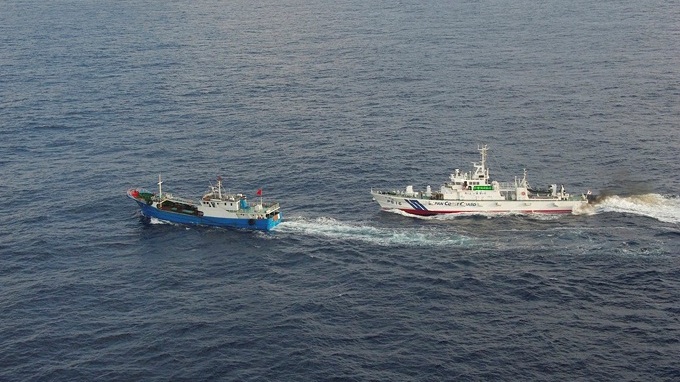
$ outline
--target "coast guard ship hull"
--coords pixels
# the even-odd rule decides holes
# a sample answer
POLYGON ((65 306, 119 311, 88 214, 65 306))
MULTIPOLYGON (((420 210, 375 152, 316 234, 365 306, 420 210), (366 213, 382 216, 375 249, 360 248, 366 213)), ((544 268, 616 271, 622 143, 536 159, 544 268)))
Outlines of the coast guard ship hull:
POLYGON ((424 199, 413 196, 408 197, 394 193, 390 193, 378 191, 372 191, 373 198, 380 206, 382 210, 388 211, 397 210, 414 215, 427 216, 442 214, 471 213, 487 214, 518 213, 522 214, 537 213, 546 213, 550 214, 571 213, 589 202, 579 200, 572 201, 566 200, 555 201, 549 200, 521 200, 517 201, 507 200, 433 200, 428 198, 424 199))
POLYGON ((514 182, 504 182, 492 181, 489 176, 489 170, 486 165, 487 145, 478 149, 481 154, 481 162, 473 162, 474 170, 464 173, 457 169, 450 176, 450 181, 444 183, 438 191, 433 191, 428 185, 425 191, 414 191, 413 186, 407 186, 405 190, 389 191, 371 190, 372 197, 384 211, 401 211, 409 214, 427 216, 442 214, 471 213, 486 214, 518 213, 522 214, 537 213, 553 214, 570 213, 586 205, 595 198, 589 193, 578 196, 572 196, 564 191, 564 187, 553 184, 546 190, 532 189, 526 179, 526 169, 522 179, 515 178, 514 182))

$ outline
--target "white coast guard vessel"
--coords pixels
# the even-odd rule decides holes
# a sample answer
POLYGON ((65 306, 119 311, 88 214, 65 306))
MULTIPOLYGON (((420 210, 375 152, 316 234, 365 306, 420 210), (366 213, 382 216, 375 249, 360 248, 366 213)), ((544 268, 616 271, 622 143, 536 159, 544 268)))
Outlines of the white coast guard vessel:
POLYGON ((530 187, 526 178, 526 169, 522 179, 516 179, 512 182, 491 181, 486 163, 488 146, 478 148, 481 154, 481 162, 473 162, 474 171, 463 173, 457 168, 450 176, 450 181, 443 184, 439 191, 432 191, 429 185, 425 191, 414 191, 413 186, 407 186, 405 191, 389 191, 370 190, 373 197, 385 211, 400 211, 410 214, 425 216, 441 214, 468 213, 494 214, 499 213, 569 213, 593 200, 589 190, 587 195, 572 196, 564 191, 564 187, 553 184, 546 190, 537 190, 530 187))
MULTIPOLYGON (((162 190, 162 181, 159 174, 158 193, 152 193, 143 189, 134 188, 127 191, 127 195, 138 203, 141 209, 141 213, 147 217, 154 217, 161 220, 184 224, 242 228, 269 231, 281 222, 282 216, 279 210, 279 204, 275 202, 263 202, 261 198, 258 202, 248 202, 245 195, 226 193, 222 186, 222 179, 218 177, 216 186, 210 186, 210 190, 198 201, 194 201, 174 196, 162 190)), ((261 197, 261 190, 258 190, 257 195, 261 197)))

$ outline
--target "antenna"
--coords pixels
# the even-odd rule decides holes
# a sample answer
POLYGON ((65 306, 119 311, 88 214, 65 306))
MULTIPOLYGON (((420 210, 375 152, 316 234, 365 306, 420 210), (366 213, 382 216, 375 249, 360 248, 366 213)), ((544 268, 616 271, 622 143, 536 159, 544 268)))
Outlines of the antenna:
POLYGON ((159 172, 159 179, 158 183, 159 189, 159 198, 162 198, 162 183, 163 183, 161 178, 161 174, 159 172))

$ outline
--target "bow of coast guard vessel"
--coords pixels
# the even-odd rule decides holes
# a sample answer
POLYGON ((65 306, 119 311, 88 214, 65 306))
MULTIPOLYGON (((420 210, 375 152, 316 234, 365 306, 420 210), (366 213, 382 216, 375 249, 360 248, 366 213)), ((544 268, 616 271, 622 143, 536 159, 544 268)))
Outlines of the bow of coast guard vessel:
POLYGON ((441 186, 439 190, 433 191, 429 185, 424 191, 414 191, 413 186, 407 186, 405 190, 391 191, 371 190, 372 197, 384 211, 399 211, 415 215, 428 216, 440 214, 471 213, 487 214, 508 213, 546 213, 550 214, 563 213, 571 213, 595 199, 589 190, 586 194, 573 196, 566 192, 563 185, 552 184, 547 190, 534 189, 528 184, 526 169, 521 179, 515 178, 514 182, 501 182, 490 179, 487 158, 488 147, 485 145, 478 148, 482 157, 480 162, 473 162, 473 171, 463 173, 458 168, 450 175, 450 179, 441 186))
POLYGON ((239 193, 235 194, 225 192, 222 183, 222 179, 218 177, 216 186, 210 186, 210 190, 198 201, 177 197, 167 192, 163 192, 161 178, 159 174, 158 193, 153 193, 141 188, 135 188, 127 190, 127 195, 140 205, 142 215, 156 218, 160 220, 183 224, 240 228, 269 231, 282 221, 279 203, 275 202, 264 202, 261 197, 261 190, 258 190, 259 201, 249 202, 244 194, 239 193))

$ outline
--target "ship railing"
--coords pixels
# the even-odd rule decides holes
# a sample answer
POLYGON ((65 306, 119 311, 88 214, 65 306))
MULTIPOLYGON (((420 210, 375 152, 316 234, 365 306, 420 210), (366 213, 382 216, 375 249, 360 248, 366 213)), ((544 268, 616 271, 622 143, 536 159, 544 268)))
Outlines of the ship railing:
POLYGON ((248 206, 248 208, 253 208, 257 207, 261 205, 263 208, 268 209, 276 209, 280 208, 279 203, 277 202, 261 202, 263 203, 257 202, 253 202, 251 201, 248 206))
POLYGON ((277 202, 263 202, 262 205, 265 208, 271 208, 278 209, 279 207, 279 203, 277 202))
POLYGON ((373 192, 382 195, 398 196, 405 197, 420 197, 425 194, 421 191, 410 193, 409 191, 409 193, 402 191, 385 191, 373 190, 373 192))
POLYGON ((198 203, 194 200, 188 199, 189 198, 176 197, 169 193, 163 193, 162 201, 163 200, 171 200, 176 202, 180 202, 186 204, 195 205, 198 203))
POLYGON ((513 191, 516 189, 516 185, 514 183, 508 182, 500 182, 498 183, 499 187, 499 191, 513 191))

